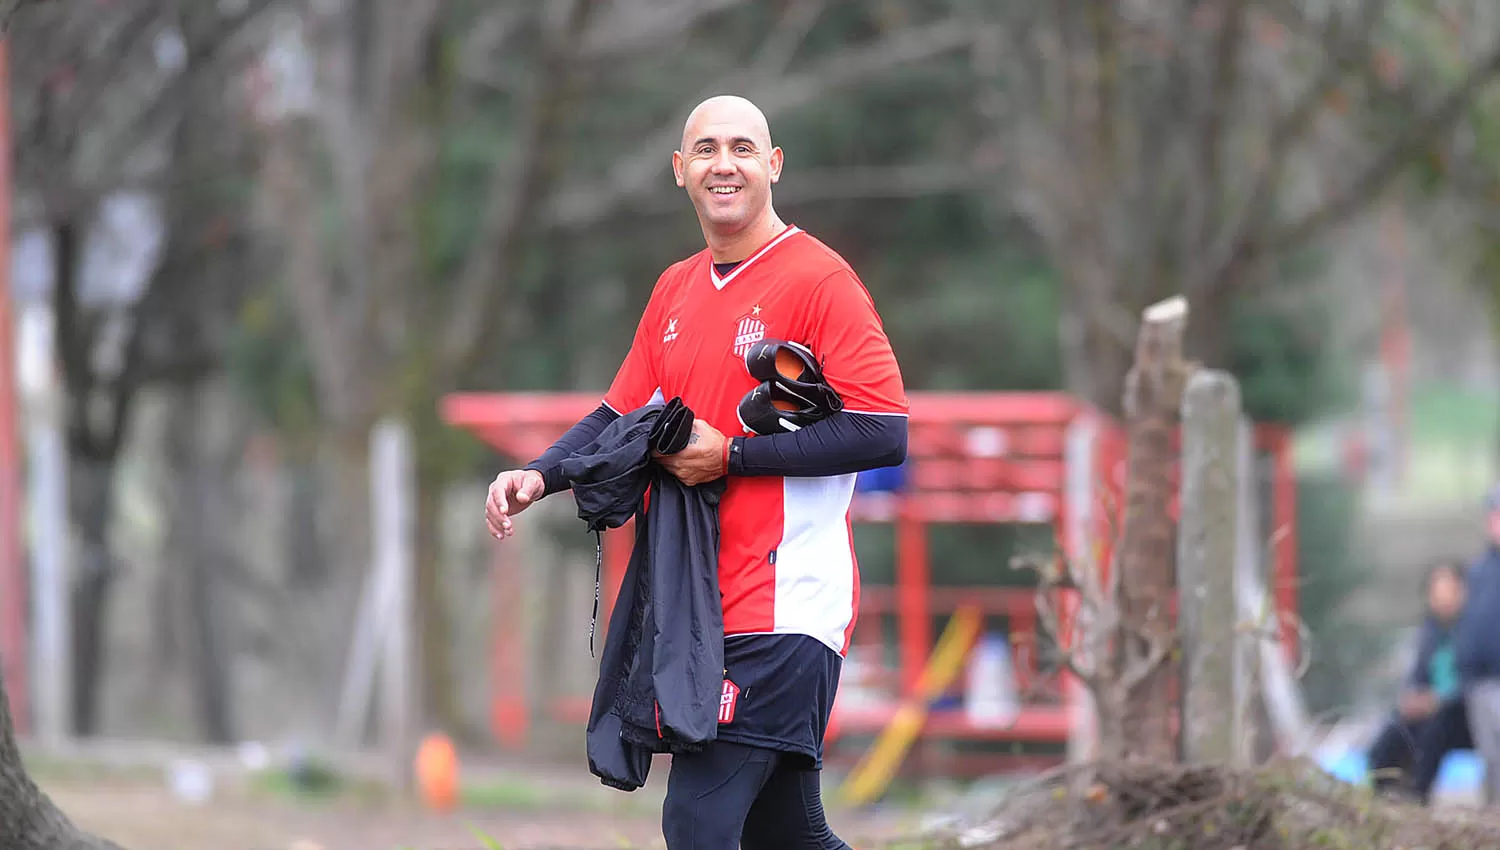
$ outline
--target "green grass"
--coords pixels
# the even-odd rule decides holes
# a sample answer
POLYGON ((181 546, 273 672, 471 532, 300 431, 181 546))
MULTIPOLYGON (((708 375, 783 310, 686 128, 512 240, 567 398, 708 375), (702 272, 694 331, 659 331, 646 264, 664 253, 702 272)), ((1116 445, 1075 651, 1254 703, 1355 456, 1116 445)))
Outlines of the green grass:
POLYGON ((460 789, 460 804, 467 808, 490 809, 534 809, 543 808, 558 801, 543 789, 522 779, 505 779, 476 783, 464 783, 460 789))
POLYGON ((1451 386, 1433 385, 1415 389, 1411 395, 1410 414, 1411 435, 1414 443, 1456 443, 1470 445, 1487 446, 1493 444, 1500 429, 1500 397, 1493 393, 1480 393, 1451 386))

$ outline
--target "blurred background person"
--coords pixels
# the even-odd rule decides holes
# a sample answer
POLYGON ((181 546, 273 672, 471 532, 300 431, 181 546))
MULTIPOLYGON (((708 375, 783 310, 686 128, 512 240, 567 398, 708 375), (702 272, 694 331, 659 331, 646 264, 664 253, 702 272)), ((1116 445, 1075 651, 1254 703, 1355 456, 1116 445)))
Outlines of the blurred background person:
POLYGON ((1453 645, 1453 631, 1464 609, 1466 590, 1463 566, 1446 560, 1431 567, 1423 580, 1426 614, 1420 630, 1416 654, 1393 716, 1370 749, 1370 767, 1374 784, 1378 790, 1410 794, 1427 804, 1444 757, 1453 750, 1471 747, 1465 703, 1453 645))

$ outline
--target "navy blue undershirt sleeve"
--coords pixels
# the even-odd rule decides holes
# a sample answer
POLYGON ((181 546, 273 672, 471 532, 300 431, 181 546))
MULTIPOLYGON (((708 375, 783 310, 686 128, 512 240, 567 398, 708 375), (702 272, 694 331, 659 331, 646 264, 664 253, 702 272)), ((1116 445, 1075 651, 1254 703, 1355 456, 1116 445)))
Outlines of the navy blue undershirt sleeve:
POLYGON ((523 468, 541 472, 545 484, 544 496, 568 489, 568 484, 559 471, 561 462, 593 441, 619 415, 605 404, 601 404, 598 408, 582 419, 561 436, 546 452, 523 468))
POLYGON ((907 448, 907 417, 840 412, 797 431, 771 435, 733 438, 729 463, 729 474, 747 476, 772 475, 810 477, 848 474, 881 467, 898 465, 904 461, 907 448))

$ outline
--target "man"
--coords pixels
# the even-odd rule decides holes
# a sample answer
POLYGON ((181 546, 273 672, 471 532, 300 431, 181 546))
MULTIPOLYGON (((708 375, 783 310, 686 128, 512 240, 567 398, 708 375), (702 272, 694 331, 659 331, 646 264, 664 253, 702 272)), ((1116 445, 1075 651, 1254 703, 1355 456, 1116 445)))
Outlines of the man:
POLYGON ((700 753, 673 756, 662 817, 668 848, 847 848, 825 823, 820 793, 822 742, 858 605, 859 577, 848 516, 857 471, 900 463, 905 458, 907 401, 899 369, 871 298, 849 265, 829 247, 776 215, 770 190, 782 174, 783 152, 772 144, 765 115, 742 97, 719 96, 700 103, 686 120, 681 148, 672 154, 673 174, 696 210, 707 249, 671 266, 659 278, 637 328, 633 345, 599 407, 526 468, 500 474, 490 488, 486 514, 491 533, 502 540, 514 534, 513 516, 544 495, 563 488, 555 466, 615 418, 652 401, 679 397, 698 416, 689 448, 656 461, 690 487, 725 477, 720 517, 719 579, 722 601, 726 682, 717 740, 700 753), (766 337, 797 341, 814 351, 845 409, 798 431, 767 436, 743 436, 736 410, 741 397, 756 385, 742 358, 750 346, 766 337))
POLYGON ((1455 655, 1464 690, 1470 730, 1474 744, 1485 765, 1485 796, 1488 803, 1500 802, 1500 486, 1488 493, 1485 503, 1486 515, 1487 545, 1483 554, 1470 568, 1467 576, 1468 600, 1454 635, 1455 655))
POLYGON ((1465 605, 1464 568, 1458 563, 1440 562, 1423 578, 1427 608, 1413 665, 1398 702, 1397 711, 1370 749, 1370 765, 1376 789, 1408 793, 1426 805, 1445 755, 1454 750, 1472 747, 1462 689, 1452 643, 1452 630, 1465 605))

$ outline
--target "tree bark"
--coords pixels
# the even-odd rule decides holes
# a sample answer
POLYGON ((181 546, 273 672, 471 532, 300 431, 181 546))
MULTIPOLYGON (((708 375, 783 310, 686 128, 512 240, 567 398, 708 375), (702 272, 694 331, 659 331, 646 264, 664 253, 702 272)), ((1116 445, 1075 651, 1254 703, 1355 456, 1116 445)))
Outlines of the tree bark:
POLYGON ((78 541, 77 557, 78 577, 73 591, 74 701, 74 732, 81 736, 94 735, 99 727, 99 696, 107 651, 105 638, 107 605, 115 576, 115 566, 108 539, 109 523, 113 510, 112 485, 115 467, 114 461, 75 454, 69 468, 70 511, 78 541))
POLYGON ((1175 489, 1176 454, 1173 444, 1187 368, 1182 356, 1187 307, 1185 299, 1175 297, 1146 308, 1139 333, 1134 365, 1127 377, 1123 399, 1128 447, 1125 514, 1118 557, 1120 622, 1113 680, 1123 689, 1122 722, 1129 735, 1121 741, 1120 756, 1164 762, 1177 762, 1179 750, 1173 728, 1172 688, 1178 664, 1173 660, 1176 527, 1169 511, 1175 489))
POLYGON ((0 664, 0 846, 10 850, 121 850, 118 845, 78 829, 27 774, 15 737, 2 666, 0 664))

